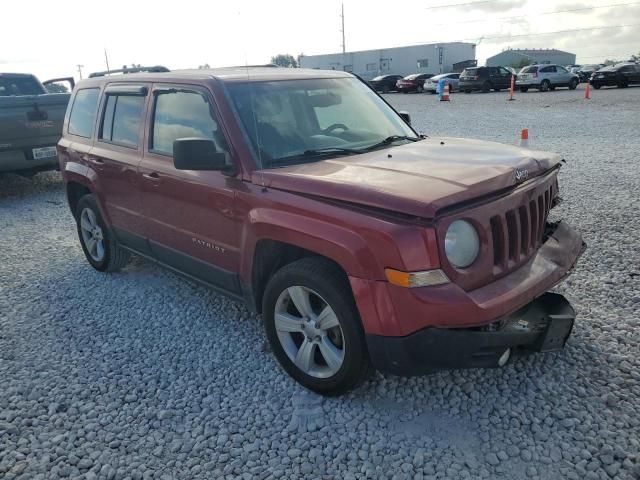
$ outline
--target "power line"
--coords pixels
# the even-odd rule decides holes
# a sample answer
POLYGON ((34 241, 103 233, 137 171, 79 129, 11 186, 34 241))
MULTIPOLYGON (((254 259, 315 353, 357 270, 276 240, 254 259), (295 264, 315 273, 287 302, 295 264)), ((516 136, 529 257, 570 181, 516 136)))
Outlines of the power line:
POLYGON ((483 1, 478 1, 462 3, 452 4, 447 4, 436 6, 429 7, 425 7, 426 10, 455 7, 471 5, 482 4, 491 3, 496 0, 481 0, 483 1))
POLYGON ((493 18, 480 18, 469 20, 464 20, 460 21, 435 24, 432 26, 440 26, 456 24, 476 23, 478 22, 502 20, 508 20, 532 17, 566 13, 570 13, 596 9, 613 8, 625 6, 638 5, 640 2, 632 2, 628 3, 621 3, 597 6, 583 7, 571 9, 552 11, 536 13, 525 15, 509 16, 493 18))
MULTIPOLYGON (((629 27, 640 26, 640 22, 636 24, 614 25, 610 26, 592 27, 574 29, 560 30, 556 31, 535 33, 525 34, 515 34, 496 36, 486 37, 482 37, 483 40, 487 40, 503 38, 507 38, 526 37, 548 35, 552 34, 565 33, 584 31, 597 30, 617 28, 622 28, 629 27)), ((465 39, 468 40, 473 40, 471 39, 465 39)))

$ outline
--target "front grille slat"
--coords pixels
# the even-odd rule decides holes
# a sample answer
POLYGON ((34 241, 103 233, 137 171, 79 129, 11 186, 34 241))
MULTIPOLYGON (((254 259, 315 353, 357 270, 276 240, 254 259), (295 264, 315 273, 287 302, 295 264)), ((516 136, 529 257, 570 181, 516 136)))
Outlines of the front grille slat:
MULTIPOLYGON (((557 185, 553 174, 544 179, 525 187, 503 199, 499 199, 487 207, 479 206, 473 210, 452 216, 455 219, 468 217, 481 227, 481 241, 485 250, 488 255, 479 257, 469 268, 457 269, 448 264, 444 267, 451 278, 466 290, 478 288, 511 273, 529 261, 541 245, 543 240, 547 218, 557 192, 557 185)), ((450 222, 445 222, 445 231, 450 222)), ((444 232, 441 239, 444 243, 444 232)))

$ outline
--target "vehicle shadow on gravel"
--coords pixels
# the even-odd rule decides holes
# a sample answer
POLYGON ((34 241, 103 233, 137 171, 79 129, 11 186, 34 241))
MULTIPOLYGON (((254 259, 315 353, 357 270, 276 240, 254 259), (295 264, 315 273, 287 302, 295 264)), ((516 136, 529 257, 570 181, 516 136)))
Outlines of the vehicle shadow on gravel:
POLYGON ((16 174, 6 173, 0 173, 0 199, 7 198, 15 198, 28 197, 34 194, 55 192, 64 190, 64 184, 61 176, 59 172, 47 172, 37 174, 32 177, 24 177, 16 174))

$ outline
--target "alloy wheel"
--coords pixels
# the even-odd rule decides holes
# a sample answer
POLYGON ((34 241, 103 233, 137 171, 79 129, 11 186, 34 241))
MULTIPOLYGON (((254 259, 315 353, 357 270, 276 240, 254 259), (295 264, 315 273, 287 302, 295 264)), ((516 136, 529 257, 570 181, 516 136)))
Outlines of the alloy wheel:
POLYGON ((93 260, 97 262, 103 262, 105 255, 105 251, 104 238, 102 229, 98 223, 95 212, 89 208, 84 208, 81 213, 80 220, 80 228, 84 245, 85 245, 87 251, 93 260))
POLYGON ((316 378, 329 378, 336 374, 343 365, 345 357, 345 345, 343 333, 339 319, 329 304, 316 292, 309 288, 301 286, 290 286, 280 294, 276 303, 274 315, 274 323, 278 339, 284 351, 291 361, 302 371, 306 374, 316 378))

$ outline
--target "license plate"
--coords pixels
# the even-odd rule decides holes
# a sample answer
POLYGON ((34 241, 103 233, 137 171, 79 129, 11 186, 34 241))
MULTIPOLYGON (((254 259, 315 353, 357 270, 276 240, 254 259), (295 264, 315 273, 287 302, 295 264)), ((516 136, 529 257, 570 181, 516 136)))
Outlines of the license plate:
POLYGON ((48 158, 56 157, 57 153, 55 146, 46 147, 36 148, 32 149, 33 157, 36 161, 37 160, 48 158))

